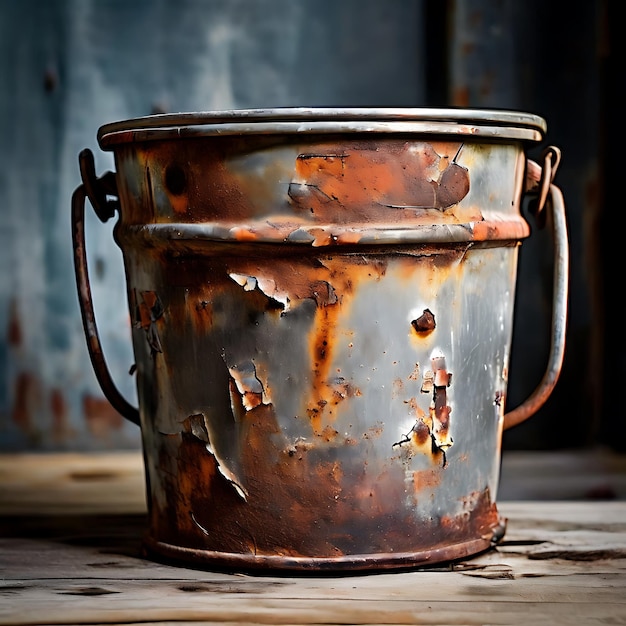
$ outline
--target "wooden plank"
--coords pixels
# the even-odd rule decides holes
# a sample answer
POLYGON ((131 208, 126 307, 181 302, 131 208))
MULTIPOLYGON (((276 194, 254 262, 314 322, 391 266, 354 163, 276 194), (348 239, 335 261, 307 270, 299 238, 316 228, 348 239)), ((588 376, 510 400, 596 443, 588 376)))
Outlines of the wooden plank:
POLYGON ((514 573, 501 563, 487 564, 482 561, 483 569, 370 575, 357 577, 286 579, 274 577, 253 577, 199 573, 192 579, 177 576, 166 580, 137 579, 122 572, 115 578, 85 578, 43 579, 31 581, 2 581, 3 597, 10 600, 0 607, 0 623, 13 624, 121 622, 198 621, 270 623, 433 623, 434 616, 446 623, 539 623, 550 616, 555 623, 582 623, 567 620, 593 616, 597 619, 612 618, 614 623, 626 623, 626 600, 623 593, 626 576, 623 568, 614 568, 606 564, 596 573, 588 567, 586 573, 561 573, 558 567, 545 568, 545 562, 540 562, 538 571, 514 573))
POLYGON ((123 453, 119 455, 49 455, 44 458, 0 457, 0 494, 9 498, 0 497, 0 624, 27 626, 47 624, 179 624, 183 623, 258 624, 542 624, 626 623, 626 502, 521 501, 499 503, 499 509, 508 519, 507 533, 498 548, 457 563, 401 572, 358 575, 250 575, 203 570, 147 559, 141 548, 147 521, 143 491, 143 469, 138 455, 123 453))
POLYGON ((146 509, 143 460, 140 450, 109 453, 66 453, 50 454, 32 453, 0 455, 0 515, 92 513, 144 513, 146 509))
POLYGON ((500 548, 461 563, 409 572, 373 574, 362 576, 252 576, 199 570, 146 560, 141 553, 142 516, 39 516, 32 518, 13 517, 12 533, 3 528, 0 543, 0 624, 152 623, 198 621, 228 623, 382 623, 499 623, 583 623, 590 619, 626 624, 626 558, 602 552, 610 537, 618 536, 624 548, 623 532, 612 532, 624 525, 626 503, 601 503, 593 512, 583 503, 512 503, 505 507, 511 515, 510 532, 500 548), (586 532, 583 551, 537 555, 538 548, 566 542, 569 532, 588 521, 599 530, 586 532), (542 510, 547 511, 548 540, 541 541, 542 510))

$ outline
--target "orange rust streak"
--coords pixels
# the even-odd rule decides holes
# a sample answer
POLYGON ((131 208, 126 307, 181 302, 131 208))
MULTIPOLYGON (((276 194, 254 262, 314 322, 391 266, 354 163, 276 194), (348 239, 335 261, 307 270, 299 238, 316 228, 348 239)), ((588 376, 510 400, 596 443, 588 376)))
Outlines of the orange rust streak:
POLYGON ((516 220, 514 221, 480 221, 475 223, 473 229, 473 239, 476 241, 485 241, 494 239, 505 240, 516 240, 525 238, 529 236, 530 232, 528 224, 522 220, 516 220))
MULTIPOLYGON (((355 258, 350 261, 338 259, 325 259, 323 267, 318 267, 308 280, 308 291, 317 285, 330 285, 335 299, 327 304, 316 295, 317 307, 313 324, 314 329, 309 338, 309 348, 313 375, 310 398, 307 408, 314 432, 319 436, 323 430, 323 419, 333 421, 335 408, 344 398, 360 395, 360 391, 330 380, 330 374, 333 357, 333 339, 339 325, 338 321, 350 305, 350 296, 359 282, 378 279, 386 270, 385 264, 376 259, 355 258)), ((313 288, 314 295, 318 292, 313 288)))
POLYGON ((332 399, 333 393, 332 389, 328 384, 329 373, 332 360, 332 351, 331 330, 337 314, 336 307, 330 308, 326 306, 316 309, 314 325, 316 332, 310 335, 309 339, 313 378, 311 388, 311 400, 307 409, 310 417, 313 430, 317 435, 322 435, 322 429, 321 425, 323 412, 328 417, 332 409, 324 410, 332 399))

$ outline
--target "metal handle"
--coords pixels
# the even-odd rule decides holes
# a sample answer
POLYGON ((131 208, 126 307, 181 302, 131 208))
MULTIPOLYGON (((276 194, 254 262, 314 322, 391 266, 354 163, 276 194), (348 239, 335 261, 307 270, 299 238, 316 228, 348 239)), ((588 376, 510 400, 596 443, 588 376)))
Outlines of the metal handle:
MULTIPOLYGON (((543 196, 543 201, 551 214, 553 231, 554 249, 552 332, 550 351, 547 367, 542 380, 532 394, 519 406, 505 414, 503 428, 505 430, 517 425, 529 418, 545 403, 553 390, 559 377, 562 365, 565 346, 568 290, 569 255, 564 200, 560 189, 553 184, 549 183, 549 192, 547 196, 543 196)), ((543 209, 541 196, 537 209, 539 213, 543 209)), ((553 165, 548 180, 553 178, 555 169, 553 165)))
POLYGON ((88 196, 96 212, 103 222, 113 215, 111 208, 117 206, 114 202, 106 200, 106 194, 111 192, 104 187, 99 187, 100 181, 104 179, 110 184, 112 176, 108 174, 102 179, 96 179, 93 164, 93 154, 85 149, 79 156, 83 182, 72 194, 72 227, 75 273, 81 313, 90 358, 98 381, 106 398, 119 413, 133 423, 140 425, 139 411, 125 400, 116 387, 110 375, 104 356, 97 328, 89 279, 85 241, 85 201, 88 196), (98 193, 98 200, 90 193, 90 189, 98 193))

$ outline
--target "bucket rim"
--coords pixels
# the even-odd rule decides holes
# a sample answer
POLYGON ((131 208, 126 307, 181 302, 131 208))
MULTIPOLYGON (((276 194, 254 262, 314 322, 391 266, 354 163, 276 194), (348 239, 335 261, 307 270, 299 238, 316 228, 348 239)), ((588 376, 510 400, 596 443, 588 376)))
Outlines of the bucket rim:
POLYGON ((111 149, 118 145, 148 140, 211 136, 354 133, 406 133, 452 135, 462 135, 531 141, 541 141, 548 127, 545 119, 535 114, 505 109, 479 109, 456 107, 439 108, 413 107, 374 108, 364 107, 339 108, 319 107, 281 107, 277 108, 234 109, 156 114, 103 124, 98 130, 97 139, 101 149, 111 149))

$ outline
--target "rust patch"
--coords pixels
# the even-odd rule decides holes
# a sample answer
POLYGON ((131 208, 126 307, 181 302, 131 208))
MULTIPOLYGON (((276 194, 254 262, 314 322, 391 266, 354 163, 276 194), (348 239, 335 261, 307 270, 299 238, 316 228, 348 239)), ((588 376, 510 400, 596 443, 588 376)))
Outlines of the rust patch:
POLYGON ((314 449, 314 445, 302 437, 298 437, 292 444, 288 446, 287 450, 287 454, 292 457, 297 456, 298 460, 302 460, 303 456, 302 455, 311 449, 314 449))
POLYGON ((394 398, 400 395, 404 388, 404 382, 401 378, 397 378, 393 380, 392 389, 392 394, 394 398))
POLYGON ((432 421, 425 416, 424 416, 417 419, 410 432, 405 438, 408 443, 408 437, 410 436, 416 446, 423 446, 431 437, 432 421))
POLYGON ((156 179, 156 184, 162 187, 165 192, 174 215, 181 216, 187 214, 189 210, 189 171, 174 159, 172 155, 167 154, 164 157, 168 164, 164 166, 160 164, 153 168, 155 172, 151 172, 147 164, 145 168, 146 180, 146 184, 150 200, 151 210, 155 203, 155 197, 159 197, 162 194, 155 194, 153 187, 153 179, 156 179))
POLYGON ((345 380, 343 377, 337 377, 332 383, 334 404, 337 404, 341 401, 347 398, 361 396, 362 392, 350 382, 345 380))
POLYGON ((325 143, 317 153, 300 153, 296 159, 294 179, 290 183, 288 192, 292 204, 301 211, 313 214, 318 220, 344 223, 347 211, 351 218, 357 221, 371 219, 373 215, 385 209, 415 211, 433 209, 441 211, 458 204, 469 192, 469 171, 455 162, 463 144, 436 146, 430 143, 393 140, 380 145, 354 143, 337 145, 325 143), (455 154, 445 154, 453 148, 455 154))
MULTIPOLYGON (((252 241, 258 236, 257 226, 291 221, 295 230, 304 224, 366 224, 403 222, 470 223, 483 219, 479 207, 460 206, 470 187, 470 173, 455 159, 463 144, 458 141, 419 141, 385 137, 336 141, 319 138, 309 141, 302 137, 281 138, 257 136, 253 138, 213 137, 210 151, 205 150, 203 142, 152 142, 134 147, 137 164, 145 169, 144 183, 148 188, 143 208, 124 188, 120 190, 122 205, 129 209, 124 215, 125 225, 149 222, 140 213, 146 213, 160 222, 182 219, 188 223, 221 222, 232 229, 231 236, 238 241, 252 241)), ((344 228, 344 243, 358 241, 359 234, 344 228)))
POLYGON ((420 379, 421 374, 420 373, 420 368, 419 363, 416 363, 414 368, 412 372, 408 377, 408 379, 412 381, 416 381, 420 379))
POLYGON ((335 440, 338 434, 339 434, 337 430, 333 428, 329 425, 327 425, 318 436, 322 438, 325 442, 329 442, 335 440))
POLYGON ((476 491, 469 494, 462 499, 463 511, 459 514, 455 516, 442 516, 440 522, 443 529, 447 532, 453 533, 465 524, 475 524, 478 531, 483 535, 488 536, 493 529, 493 519, 497 517, 496 505, 491 500, 489 489, 482 491, 476 491))
MULTIPOLYGON (((417 518, 412 511, 399 505, 405 499, 402 467, 397 466, 370 477, 356 445, 353 460, 337 461, 301 440, 277 453, 272 440, 274 420, 268 407, 259 407, 254 413, 256 421, 249 425, 242 461, 242 470, 248 478, 248 497, 245 501, 238 497, 219 473, 215 459, 203 451, 204 443, 184 433, 175 457, 178 466, 176 474, 164 474, 171 505, 166 512, 157 508, 152 520, 153 529, 160 540, 194 549, 253 555, 326 557, 330 558, 353 554, 408 552, 449 546, 488 534, 499 521, 488 491, 469 500, 460 516, 417 518)), ((412 476, 415 490, 426 490, 437 485, 435 470, 412 476)))
POLYGON ((427 469, 413 472, 413 480, 414 492, 419 492, 425 490, 431 490, 439 485, 441 481, 441 473, 440 469, 427 469))
POLYGON ((505 240, 518 241, 528 236, 530 232, 528 224, 522 220, 516 220, 514 221, 491 222, 483 221, 477 221, 473 226, 473 239, 476 241, 505 240))
POLYGON ((422 415, 416 419, 416 420, 410 431, 402 437, 399 441, 394 443, 391 447, 399 447, 412 442, 416 448, 421 447, 430 440, 432 441, 432 419, 426 415, 422 415))

